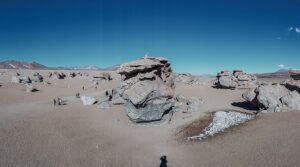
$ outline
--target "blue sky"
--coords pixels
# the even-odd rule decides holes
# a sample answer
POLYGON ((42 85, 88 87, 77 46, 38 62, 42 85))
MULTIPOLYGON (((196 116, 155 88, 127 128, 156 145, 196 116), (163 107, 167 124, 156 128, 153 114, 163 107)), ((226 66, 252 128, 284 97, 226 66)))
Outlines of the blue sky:
POLYGON ((79 0, 11 0, 6 2, 0 0, 0 61, 7 60, 36 61, 48 66, 62 66, 95 65, 103 67, 121 63, 142 57, 146 53, 155 56, 161 56, 169 58, 175 71, 180 72, 190 72, 195 74, 212 73, 225 69, 242 69, 250 73, 275 71, 281 68, 300 68, 300 1, 293 0, 285 1, 273 1, 254 0, 250 1, 232 0, 180 0, 91 0, 87 1, 79 0))

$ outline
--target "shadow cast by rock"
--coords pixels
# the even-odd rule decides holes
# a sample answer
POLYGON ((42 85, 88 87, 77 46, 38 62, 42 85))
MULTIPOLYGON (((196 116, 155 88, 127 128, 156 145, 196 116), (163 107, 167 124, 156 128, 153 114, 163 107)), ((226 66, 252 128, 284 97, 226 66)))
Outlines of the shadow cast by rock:
POLYGON ((238 107, 248 110, 258 111, 260 109, 258 107, 254 105, 250 102, 245 101, 243 102, 234 102, 230 104, 233 106, 238 107))

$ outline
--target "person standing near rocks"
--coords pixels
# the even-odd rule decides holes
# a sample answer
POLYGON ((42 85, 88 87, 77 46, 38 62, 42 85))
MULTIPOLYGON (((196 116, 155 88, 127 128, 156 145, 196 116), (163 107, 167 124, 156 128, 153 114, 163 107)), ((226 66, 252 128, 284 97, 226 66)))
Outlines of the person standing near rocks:
POLYGON ((56 106, 56 102, 57 103, 55 99, 53 99, 53 103, 55 107, 56 106))

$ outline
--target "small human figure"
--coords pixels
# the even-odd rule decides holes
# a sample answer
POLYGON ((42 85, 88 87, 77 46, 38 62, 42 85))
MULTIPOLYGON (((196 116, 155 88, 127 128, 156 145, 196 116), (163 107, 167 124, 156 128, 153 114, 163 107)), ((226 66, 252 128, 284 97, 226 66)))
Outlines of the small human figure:
POLYGON ((107 92, 106 90, 105 95, 108 96, 108 91, 107 92))
POLYGON ((113 100, 112 99, 112 95, 109 95, 109 101, 113 100))
POLYGON ((57 101, 58 101, 58 105, 61 105, 62 103, 62 102, 61 98, 58 98, 57 101))
POLYGON ((82 86, 82 90, 86 89, 84 88, 86 87, 82 86))
POLYGON ((160 158, 161 162, 160 167, 167 167, 167 161, 168 163, 167 158, 167 156, 163 156, 161 157, 160 158))
POLYGON ((78 93, 76 93, 76 98, 80 98, 80 94, 78 93))
POLYGON ((57 103, 55 99, 53 99, 53 103, 55 107, 56 106, 56 102, 57 103))

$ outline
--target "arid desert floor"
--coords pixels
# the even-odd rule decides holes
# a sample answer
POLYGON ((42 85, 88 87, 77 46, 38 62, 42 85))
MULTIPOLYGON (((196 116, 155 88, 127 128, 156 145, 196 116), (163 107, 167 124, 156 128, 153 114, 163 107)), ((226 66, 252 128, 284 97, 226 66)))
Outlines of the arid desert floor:
MULTIPOLYGON (((171 121, 160 125, 142 125, 131 122, 126 115, 123 106, 114 106, 110 109, 99 109, 96 105, 84 106, 81 100, 74 97, 77 92, 83 95, 89 95, 97 98, 99 94, 108 89, 112 89, 120 84, 120 80, 116 79, 105 82, 101 82, 97 88, 93 87, 92 77, 100 71, 85 71, 91 75, 59 80, 44 78, 52 84, 37 83, 36 85, 40 91, 36 92, 26 92, 23 84, 11 83, 11 77, 17 71, 25 75, 33 75, 37 70, 1 70, 0 81, 0 134, 0 167, 7 167, 114 167, 155 167, 161 165, 160 156, 167 155, 167 165, 171 167, 231 166, 244 167, 249 166, 264 167, 268 166, 277 167, 287 166, 292 167, 300 166, 300 112, 288 112, 259 114, 256 119, 239 126, 231 128, 222 133, 202 141, 186 142, 178 139, 177 133, 186 125, 201 118, 208 112, 224 110, 234 110, 252 113, 253 109, 240 105, 232 105, 244 101, 241 94, 246 91, 242 89, 216 89, 212 87, 212 78, 202 78, 203 84, 194 86, 182 84, 176 84, 176 94, 200 97, 203 101, 200 111, 188 117, 183 114, 175 113, 171 121), (59 97, 67 101, 67 105, 53 106, 53 99, 59 97), (86 90, 81 90, 83 85, 86 90)), ((266 82, 278 82, 282 79, 268 78, 266 82)), ((49 70, 38 70, 40 74, 47 76, 49 70)), ((118 78, 117 74, 113 74, 113 78, 118 78)))

